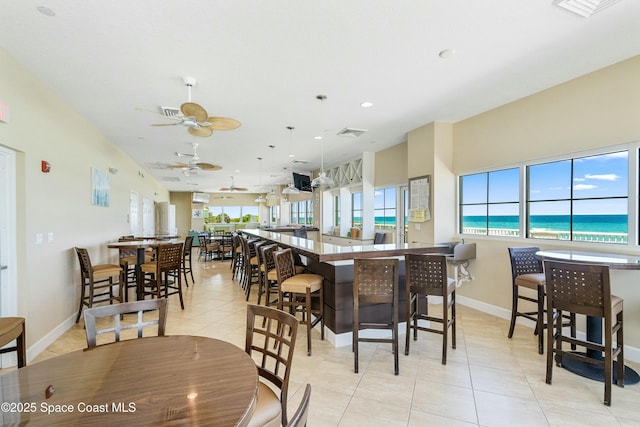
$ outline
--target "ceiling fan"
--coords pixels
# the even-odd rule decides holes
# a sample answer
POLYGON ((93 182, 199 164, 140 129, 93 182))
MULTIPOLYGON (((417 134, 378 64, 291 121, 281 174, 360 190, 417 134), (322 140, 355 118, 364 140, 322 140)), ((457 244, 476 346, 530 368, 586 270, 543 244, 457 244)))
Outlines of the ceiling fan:
POLYGON ((188 89, 188 101, 182 104, 179 111, 172 109, 163 108, 165 114, 148 111, 152 113, 174 121, 173 123, 152 124, 152 126, 169 126, 182 125, 186 127, 189 133, 195 136, 204 137, 211 136, 214 130, 232 130, 240 127, 240 122, 232 118, 218 117, 208 117, 208 113, 202 106, 191 101, 191 88, 196 84, 196 79, 192 77, 184 77, 184 82, 188 89))
POLYGON ((193 153, 185 153, 175 152, 176 156, 181 157, 189 157, 191 158, 188 163, 177 162, 174 164, 166 166, 171 169, 176 169, 188 171, 200 170, 207 171, 215 171, 223 169, 221 166, 212 164, 211 163, 201 162, 197 152, 198 143, 192 143, 193 153))
POLYGON ((234 184, 234 178, 235 177, 231 176, 231 181, 232 183, 230 187, 223 187, 218 190, 221 191, 248 191, 248 188, 240 187, 236 187, 234 184))

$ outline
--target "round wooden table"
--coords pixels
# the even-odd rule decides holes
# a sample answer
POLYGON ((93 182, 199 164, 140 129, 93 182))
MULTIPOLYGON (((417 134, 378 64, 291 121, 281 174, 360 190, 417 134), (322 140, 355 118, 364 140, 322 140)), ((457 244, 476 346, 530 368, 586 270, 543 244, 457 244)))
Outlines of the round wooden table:
POLYGON ((198 336, 167 336, 128 340, 64 354, 8 373, 0 377, 2 398, 0 417, 3 425, 8 423, 36 425, 169 425, 246 426, 250 420, 256 404, 258 389, 258 375, 255 363, 241 348, 224 341, 198 336))

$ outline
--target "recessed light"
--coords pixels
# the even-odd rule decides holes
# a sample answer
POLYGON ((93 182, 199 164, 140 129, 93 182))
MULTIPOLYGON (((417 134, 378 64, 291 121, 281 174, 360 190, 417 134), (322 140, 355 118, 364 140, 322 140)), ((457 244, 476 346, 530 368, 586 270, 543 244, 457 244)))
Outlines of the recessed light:
POLYGON ((236 168, 235 173, 237 173, 241 172, 241 171, 237 169, 236 168))
POLYGON ((47 16, 49 16, 51 17, 56 15, 54 11, 51 9, 47 7, 43 6, 38 6, 37 9, 39 12, 47 16))
POLYGON ((439 52, 439 57, 443 59, 447 59, 451 57, 456 53, 455 49, 451 48, 447 48, 439 52))
POLYGON ((321 136, 314 136, 314 139, 319 140, 323 139, 323 137, 321 136))
POLYGON ((365 101, 367 102, 363 102, 359 105, 364 108, 368 108, 373 106, 373 103, 371 102, 365 101))

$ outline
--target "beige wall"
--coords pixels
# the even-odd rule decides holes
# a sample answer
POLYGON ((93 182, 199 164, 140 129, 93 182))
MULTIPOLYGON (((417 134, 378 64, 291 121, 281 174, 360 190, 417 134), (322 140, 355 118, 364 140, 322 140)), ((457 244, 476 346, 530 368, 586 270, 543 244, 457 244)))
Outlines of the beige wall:
POLYGON ((9 123, 0 123, 0 144, 17 152, 18 221, 17 234, 17 270, 19 315, 26 318, 29 358, 41 351, 74 322, 79 300, 80 283, 78 262, 73 247, 88 247, 93 263, 117 262, 117 252, 106 247, 106 243, 128 233, 129 196, 132 190, 158 201, 168 200, 168 191, 148 174, 143 178, 137 174, 142 169, 82 117, 0 48, 0 97, 7 103, 9 111, 9 123), (91 206, 91 167, 106 171, 111 166, 118 168, 120 173, 110 176, 110 207, 91 206), (51 163, 51 173, 40 173, 40 163, 43 159, 51 163), (36 246, 36 236, 39 232, 44 235, 44 243, 36 246), (48 233, 53 233, 54 241, 47 242, 48 233))
MULTIPOLYGON (((640 121, 637 116, 640 108, 640 56, 639 56, 460 122, 453 126, 453 163, 455 175, 563 154, 595 149, 612 145, 631 144, 640 141, 640 121)), ((571 244, 530 239, 480 238, 472 239, 465 235, 465 241, 478 243, 477 258, 469 267, 476 280, 462 286, 457 294, 474 300, 477 307, 504 315, 510 311, 511 280, 507 246, 534 245, 551 249, 576 249, 640 254, 638 247, 634 245, 571 244)), ((625 299, 625 343, 637 350, 625 352, 626 357, 640 360, 640 296, 638 285, 640 271, 613 271, 613 292, 625 299)))
POLYGON ((389 187, 407 183, 407 161, 408 157, 407 152, 408 146, 407 141, 396 145, 384 150, 379 151, 375 153, 375 171, 374 186, 377 188, 389 187))

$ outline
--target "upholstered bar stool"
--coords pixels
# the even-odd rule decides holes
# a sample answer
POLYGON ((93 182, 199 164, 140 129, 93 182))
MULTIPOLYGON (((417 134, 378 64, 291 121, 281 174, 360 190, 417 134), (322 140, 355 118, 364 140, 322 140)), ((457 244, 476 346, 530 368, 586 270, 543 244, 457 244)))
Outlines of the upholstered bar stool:
POLYGON ((554 353, 557 366, 561 366, 565 357, 582 364, 601 366, 604 371, 604 404, 610 407, 614 359, 616 363, 616 385, 624 387, 623 299, 611 294, 609 271, 608 265, 552 261, 546 260, 544 264, 547 290, 547 321, 549 329, 547 339, 548 345, 546 371, 546 383, 551 385, 554 353), (585 315, 596 320, 597 328, 605 327, 599 332, 605 344, 594 341, 602 339, 593 337, 588 329, 586 339, 578 339, 573 336, 563 335, 562 311, 585 315), (562 350, 565 342, 585 348, 587 353, 580 353, 562 350))
MULTIPOLYGON (((508 248, 511 263, 512 279, 512 308, 510 325, 508 334, 508 338, 512 338, 514 332, 516 321, 518 317, 523 317, 536 323, 534 334, 538 336, 538 350, 539 354, 543 354, 544 350, 544 343, 543 332, 547 325, 544 319, 545 305, 545 276, 542 261, 534 255, 541 249, 532 246, 530 247, 512 247, 508 248), (534 311, 520 311, 518 307, 520 300, 527 301, 536 304, 538 310, 534 311), (535 295, 525 295, 520 292, 520 288, 525 288, 534 291, 535 295)), ((565 314, 563 317, 566 321, 564 326, 570 326, 572 336, 576 335, 575 314, 565 314)))
POLYGON ((321 324, 321 340, 324 340, 324 321, 323 276, 316 274, 303 273, 297 274, 293 254, 290 248, 274 253, 274 259, 277 277, 278 287, 278 309, 286 311, 284 307, 288 307, 291 313, 299 312, 303 314, 301 322, 306 324, 307 328, 307 344, 308 354, 310 357, 312 352, 311 341, 311 333, 313 328, 319 323, 321 324), (312 298, 317 300, 317 305, 313 304, 312 298), (312 320, 312 314, 316 318, 312 320))
POLYGON ((91 308, 94 303, 105 302, 113 303, 114 302, 123 302, 123 292, 124 276, 123 271, 120 265, 110 264, 106 264, 92 265, 87 249, 75 247, 75 250, 77 254, 80 266, 81 278, 81 295, 79 308, 76 323, 79 321, 84 306, 91 308), (114 282, 114 277, 118 280, 114 282), (117 288, 115 293, 113 288, 117 288))
POLYGON ((151 295, 157 298, 163 297, 168 298, 169 295, 178 294, 181 307, 184 311, 184 305, 182 289, 182 281, 181 270, 183 243, 178 243, 174 244, 165 244, 159 245, 157 252, 157 260, 145 263, 140 267, 144 276, 144 284, 143 295, 151 295))
POLYGON ((26 344, 25 319, 21 317, 4 317, 0 319, 0 347, 3 347, 15 340, 16 341, 16 345, 0 349, 0 354, 16 351, 17 353, 17 367, 20 368, 26 366, 26 344))
POLYGON ((398 286, 399 276, 397 259, 354 259, 353 308, 353 335, 354 371, 358 374, 358 342, 372 342, 391 343, 394 360, 394 374, 399 375, 398 348, 398 286), (384 304, 389 308, 388 312, 383 313, 380 320, 374 319, 367 321, 362 321, 360 317, 360 308, 361 304, 384 304), (363 329, 378 329, 391 331, 391 338, 364 338, 359 336, 359 331, 363 329))
POLYGON ((413 337, 416 341, 418 330, 440 334, 443 336, 442 345, 442 364, 446 364, 447 354, 448 332, 451 327, 451 348, 456 349, 456 318, 455 297, 456 281, 447 276, 447 265, 446 256, 439 255, 405 254, 406 280, 406 302, 407 306, 405 355, 409 355, 411 328, 414 332, 413 337), (435 296, 442 297, 442 316, 438 317, 428 314, 429 296, 435 296), (420 298, 424 298, 426 308, 424 313, 420 312, 420 298), (436 322, 442 325, 441 329, 431 328, 431 322, 436 322), (419 320, 430 321, 429 326, 421 326, 419 320))

